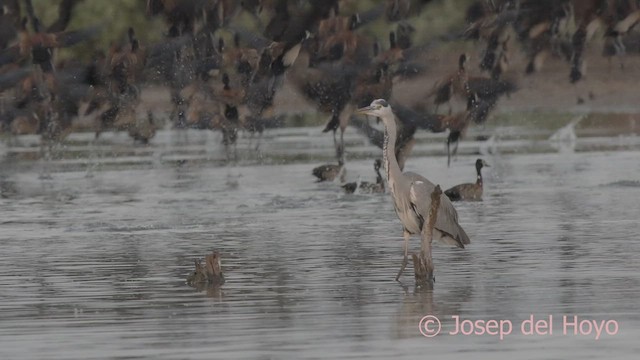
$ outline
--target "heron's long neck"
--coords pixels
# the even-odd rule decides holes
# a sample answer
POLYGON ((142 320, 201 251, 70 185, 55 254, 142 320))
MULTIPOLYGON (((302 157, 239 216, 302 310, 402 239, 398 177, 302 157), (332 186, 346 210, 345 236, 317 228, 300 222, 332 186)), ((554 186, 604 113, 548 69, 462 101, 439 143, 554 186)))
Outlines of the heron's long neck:
POLYGON ((481 169, 480 167, 476 167, 477 171, 477 179, 476 184, 482 186, 483 182, 481 173, 481 169))
POLYGON ((383 146, 383 160, 387 177, 387 181, 390 182, 392 181, 392 177, 396 179, 400 177, 402 173, 398 164, 395 153, 395 147, 397 135, 397 132, 395 123, 395 119, 391 118, 390 121, 385 121, 384 145, 383 146))

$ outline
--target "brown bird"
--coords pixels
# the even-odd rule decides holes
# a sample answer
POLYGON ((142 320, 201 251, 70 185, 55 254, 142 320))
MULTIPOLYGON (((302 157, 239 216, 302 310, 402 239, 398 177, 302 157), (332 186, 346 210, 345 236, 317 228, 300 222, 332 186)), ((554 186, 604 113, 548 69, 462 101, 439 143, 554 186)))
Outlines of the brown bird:
POLYGON ((446 141, 447 151, 447 161, 449 167, 451 158, 456 154, 459 142, 466 132, 469 125, 473 122, 480 125, 486 121, 491 111, 496 105, 498 98, 495 96, 490 96, 488 92, 483 100, 478 93, 472 92, 467 101, 467 107, 465 111, 460 112, 449 115, 441 116, 437 118, 438 122, 434 128, 434 132, 443 131, 447 129, 450 131, 446 141), (451 152, 451 144, 454 144, 454 148, 451 152))
POLYGON ((368 39, 354 31, 361 25, 359 16, 356 14, 348 17, 338 16, 333 16, 327 19, 323 20, 319 23, 318 34, 315 40, 317 47, 314 57, 313 62, 324 61, 332 61, 344 59, 345 63, 362 63, 369 56, 368 51, 368 39))
POLYGON ((147 0, 146 11, 148 15, 154 16, 162 14, 170 26, 174 26, 188 33, 193 33, 197 23, 201 22, 216 29, 221 24, 217 21, 225 21, 233 13, 225 10, 228 1, 211 1, 189 0, 147 0), (208 19, 215 24, 206 24, 208 19))
POLYGON ((225 121, 224 116, 221 112, 220 102, 215 95, 216 91, 213 86, 209 81, 211 76, 207 73, 202 74, 183 89, 180 91, 180 97, 184 99, 185 105, 185 127, 201 129, 213 129, 218 128, 225 121))
POLYGON ((447 155, 447 165, 450 166, 451 158, 453 156, 457 153, 459 142, 465 134, 471 120, 468 109, 464 111, 456 113, 452 115, 445 115, 442 119, 442 125, 445 129, 449 129, 449 134, 446 141, 447 155), (454 147, 452 152, 451 148, 452 143, 454 147))
POLYGON ((428 97, 435 96, 434 103, 436 106, 435 112, 437 112, 438 106, 445 103, 450 103, 451 98, 455 95, 466 100, 470 94, 468 81, 468 77, 465 66, 466 66, 467 58, 466 54, 461 54, 459 58, 458 67, 457 71, 445 77, 436 83, 432 91, 428 95, 428 97))
POLYGON ((510 36, 507 36, 501 43, 500 49, 497 54, 497 60, 491 70, 491 75, 492 79, 497 80, 499 79, 501 75, 508 71, 509 67, 509 57, 508 43, 510 39, 510 36))
POLYGON ((146 51, 141 49, 133 28, 129 28, 127 35, 127 46, 113 45, 106 61, 108 71, 107 80, 108 104, 109 108, 100 114, 95 137, 98 138, 101 132, 110 129, 127 130, 135 141, 144 144, 148 143, 149 139, 155 135, 155 126, 152 115, 148 112, 146 117, 141 117, 137 115, 140 102, 140 91, 138 86, 146 60, 146 51))
POLYGON ((29 61, 35 65, 39 66, 44 73, 48 73, 53 72, 53 48, 68 47, 89 39, 98 33, 98 28, 91 28, 73 31, 50 33, 46 32, 38 18, 34 17, 31 24, 34 31, 33 34, 29 32, 27 26, 28 21, 26 17, 22 20, 18 34, 18 44, 9 47, 0 51, 0 66, 16 62, 29 61))
POLYGON ((449 189, 444 192, 447 197, 452 201, 481 201, 483 193, 483 181, 481 173, 481 168, 490 166, 482 159, 477 159, 475 165, 477 173, 477 178, 476 183, 466 183, 457 185, 449 189))
POLYGON ((404 60, 403 49, 398 46, 395 32, 389 32, 389 49, 380 53, 376 55, 375 62, 381 63, 385 63, 390 65, 398 62, 404 60))
POLYGON ((223 135, 223 143, 227 156, 227 160, 231 160, 230 146, 233 146, 234 159, 237 160, 237 145, 238 131, 243 121, 243 117, 241 116, 238 108, 244 101, 245 94, 243 89, 230 86, 230 79, 227 73, 224 73, 222 77, 223 88, 217 96, 220 104, 221 112, 224 116, 225 121, 220 124, 220 129, 223 135))
POLYGON ((341 181, 344 181, 344 177, 346 176, 346 170, 344 167, 344 161, 341 159, 338 160, 338 165, 332 164, 328 164, 319 166, 313 169, 312 174, 318 178, 317 182, 332 181, 339 177, 341 181))
POLYGON ((346 65, 341 62, 322 63, 315 67, 309 67, 309 57, 307 53, 302 53, 289 74, 289 78, 305 98, 316 105, 319 111, 325 114, 332 114, 329 121, 322 132, 333 131, 333 138, 338 158, 341 158, 344 150, 344 133, 349 121, 349 116, 352 112, 351 108, 352 88, 359 69, 351 65, 346 65), (336 136, 337 129, 341 129, 339 142, 336 136))

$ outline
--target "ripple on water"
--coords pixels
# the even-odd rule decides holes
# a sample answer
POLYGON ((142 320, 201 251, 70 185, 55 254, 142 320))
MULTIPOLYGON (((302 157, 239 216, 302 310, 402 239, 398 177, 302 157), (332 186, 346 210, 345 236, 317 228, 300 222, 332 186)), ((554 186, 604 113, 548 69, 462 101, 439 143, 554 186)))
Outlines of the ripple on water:
POLYGON ((616 181, 606 184, 605 184, 601 186, 609 187, 628 188, 626 187, 633 188, 640 188, 640 180, 618 180, 620 181, 616 181))
MULTIPOLYGON (((640 296, 640 249, 637 198, 618 189, 638 186, 637 178, 637 154, 632 152, 575 154, 567 157, 522 154, 493 158, 486 175, 485 202, 456 204, 461 222, 473 241, 465 250, 434 245, 436 283, 433 292, 414 288, 410 265, 401 284, 393 281, 402 259, 402 230, 388 195, 346 195, 338 184, 316 184, 309 174, 313 164, 241 166, 228 186, 229 170, 205 163, 176 169, 166 164, 155 168, 96 171, 90 180, 80 172, 54 173, 44 186, 35 172, 24 170, 2 175, 10 196, 0 199, 0 312, 0 359, 31 358, 68 359, 108 358, 363 358, 376 359, 430 357, 454 359, 480 352, 479 357, 512 358, 514 353, 534 359, 544 347, 544 357, 569 358, 633 357, 639 350, 635 340, 640 334, 637 300, 640 296), (441 317, 445 331, 452 330, 452 314, 471 319, 510 319, 518 322, 532 314, 561 316, 566 313, 597 319, 620 320, 620 335, 599 340, 569 336, 534 337, 516 334, 502 341, 490 336, 439 336, 427 340, 418 333, 418 320, 428 313, 441 317), (197 291, 185 285, 185 278, 193 269, 193 260, 215 250, 220 251, 227 281, 222 287, 197 291), (72 194, 74 198, 57 198, 55 194, 72 194)), ((412 157, 407 165, 445 187, 469 180, 469 171, 456 168, 476 160, 462 155, 450 170, 442 157, 412 157)), ((351 175, 371 174, 371 160, 349 161, 351 175)), ((419 249, 419 237, 411 238, 411 252, 419 249)))

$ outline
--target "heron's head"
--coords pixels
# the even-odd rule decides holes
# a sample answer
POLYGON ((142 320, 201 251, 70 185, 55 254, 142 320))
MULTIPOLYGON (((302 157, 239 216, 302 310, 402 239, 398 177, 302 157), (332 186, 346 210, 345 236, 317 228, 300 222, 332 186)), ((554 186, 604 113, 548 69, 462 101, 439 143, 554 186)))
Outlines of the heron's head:
POLYGON ((355 113, 374 116, 382 118, 384 120, 385 118, 390 119, 394 119, 393 114, 391 108, 385 99, 377 99, 372 102, 370 106, 368 106, 358 109, 355 113))
POLYGON ((481 159, 477 159, 476 163, 476 167, 478 170, 482 168, 483 167, 490 167, 490 165, 485 161, 481 159))
POLYGON ((382 165, 382 160, 380 159, 376 159, 374 162, 374 170, 377 171, 381 169, 382 165))

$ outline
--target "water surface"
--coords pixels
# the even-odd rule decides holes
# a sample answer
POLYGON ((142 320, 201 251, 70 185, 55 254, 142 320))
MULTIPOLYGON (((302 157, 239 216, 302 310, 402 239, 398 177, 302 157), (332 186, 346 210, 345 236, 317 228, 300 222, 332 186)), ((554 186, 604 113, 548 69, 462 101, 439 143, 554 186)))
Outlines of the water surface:
MULTIPOLYGON (((371 358, 375 359, 458 358, 465 356, 496 359, 531 358, 634 358, 640 350, 640 315, 637 302, 640 297, 639 227, 640 167, 637 150, 496 154, 484 157, 493 166, 485 170, 485 201, 456 204, 462 224, 473 241, 466 249, 435 247, 436 284, 433 292, 414 288, 411 267, 400 285, 393 280, 401 262, 402 231, 387 195, 344 195, 337 183, 315 184, 310 170, 322 161, 304 159, 288 164, 278 160, 281 153, 295 156, 301 148, 313 154, 316 134, 293 132, 290 138, 266 139, 262 159, 228 167, 219 165, 220 148, 207 148, 213 141, 204 137, 194 148, 166 142, 113 155, 116 148, 104 147, 94 162, 111 164, 94 166, 91 159, 63 155, 52 164, 6 157, 0 175, 0 359, 188 358, 253 359, 371 358), (447 335, 454 327, 453 315, 472 320, 508 319, 516 326, 533 314, 537 320, 554 316, 554 335, 523 335, 518 327, 508 337, 447 335), (195 259, 214 250, 221 252, 227 281, 222 287, 200 292, 184 284, 195 259), (616 335, 563 335, 561 316, 576 315, 581 319, 616 320, 620 327, 616 335), (431 313, 442 320, 442 334, 425 339, 417 328, 421 318, 431 313), (51 178, 41 178, 46 165, 51 178)), ((475 179, 473 164, 478 155, 462 155, 447 169, 440 142, 436 143, 440 156, 415 156, 408 161, 407 170, 419 172, 445 188, 475 179)), ((372 158, 349 160, 348 178, 373 181, 372 158)), ((362 155, 380 151, 362 143, 362 155)), ((319 154, 330 154, 329 148, 317 146, 319 154)), ((418 238, 413 238, 412 251, 420 248, 418 238)), ((604 145, 620 140, 603 138, 604 145)))

